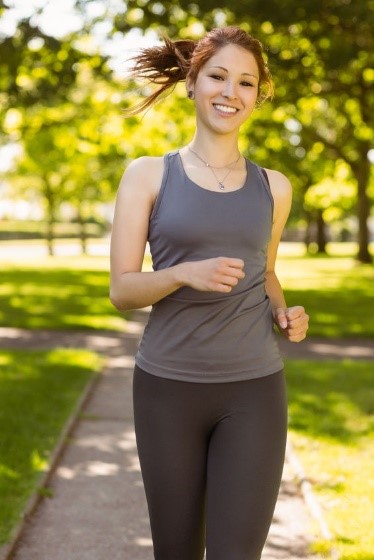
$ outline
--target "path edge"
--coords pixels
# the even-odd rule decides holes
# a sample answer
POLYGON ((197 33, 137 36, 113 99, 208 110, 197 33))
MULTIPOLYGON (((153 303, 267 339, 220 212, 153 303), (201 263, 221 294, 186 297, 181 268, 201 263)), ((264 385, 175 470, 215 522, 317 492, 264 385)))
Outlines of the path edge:
POLYGON ((65 423, 49 458, 47 467, 36 484, 36 488, 29 498, 23 510, 20 515, 20 520, 11 533, 9 541, 0 547, 0 560, 11 560, 15 552, 26 525, 44 497, 39 490, 43 488, 47 488, 62 455, 68 443, 68 439, 71 435, 79 421, 81 414, 87 403, 93 394, 106 368, 106 359, 103 366, 100 371, 94 372, 91 378, 86 384, 72 412, 65 423))
POLYGON ((340 555, 333 545, 333 536, 324 517, 322 507, 314 492, 312 483, 311 483, 306 474, 303 466, 295 450, 291 437, 289 436, 287 440, 286 455, 286 459, 292 470, 294 477, 294 481, 302 496, 305 505, 311 517, 317 525, 319 535, 324 540, 331 543, 330 554, 330 560, 339 560, 340 555))

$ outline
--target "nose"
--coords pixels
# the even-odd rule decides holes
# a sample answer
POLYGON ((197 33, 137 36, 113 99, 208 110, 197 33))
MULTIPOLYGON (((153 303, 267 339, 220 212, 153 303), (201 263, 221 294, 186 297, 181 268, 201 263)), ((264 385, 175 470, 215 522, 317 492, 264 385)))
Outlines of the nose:
POLYGON ((227 80, 223 83, 225 83, 225 86, 222 92, 223 97, 227 98, 228 99, 232 99, 237 97, 236 92, 235 84, 231 81, 229 80, 227 80))

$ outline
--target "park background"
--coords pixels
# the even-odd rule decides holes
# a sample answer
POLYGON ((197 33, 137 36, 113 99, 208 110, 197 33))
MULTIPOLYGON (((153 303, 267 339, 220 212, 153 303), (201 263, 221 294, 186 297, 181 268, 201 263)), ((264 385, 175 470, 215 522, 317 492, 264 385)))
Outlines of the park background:
MULTIPOLYGON (((262 40, 275 83, 275 98, 257 111, 241 133, 241 152, 252 160, 285 173, 294 186, 293 208, 280 249, 279 271, 289 304, 304 304, 311 316, 310 336, 352 341, 356 336, 373 341, 373 169, 373 2, 360 0, 297 1, 247 0, 229 7, 223 2, 91 0, 63 2, 0 0, 0 275, 0 326, 16 328, 66 330, 125 329, 129 315, 118 314, 108 301, 108 244, 115 195, 122 172, 130 160, 141 155, 160 155, 190 141, 195 121, 183 84, 147 114, 125 119, 122 110, 138 100, 144 87, 127 79, 129 56, 139 47, 157 43, 164 34, 198 39, 210 27, 236 23, 262 40)), ((288 365, 290 400, 290 425, 294 444, 316 489, 333 536, 331 542, 315 542, 316 551, 328 555, 332 547, 346 560, 372 560, 374 544, 370 529, 374 491, 372 421, 374 405, 371 362, 341 360, 317 363, 290 361, 288 365)), ((1 542, 6 542, 29 493, 35 488, 61 427, 89 376, 101 367, 100 357, 87 351, 13 352, 3 350, 0 355, 0 419, 1 423, 0 506, 1 542), (51 381, 51 362, 58 403, 41 388, 51 381)))

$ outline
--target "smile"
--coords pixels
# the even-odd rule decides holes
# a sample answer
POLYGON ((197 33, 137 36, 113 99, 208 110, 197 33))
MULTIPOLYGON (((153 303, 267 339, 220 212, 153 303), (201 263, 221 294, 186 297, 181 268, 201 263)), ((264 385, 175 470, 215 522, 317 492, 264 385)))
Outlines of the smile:
POLYGON ((229 106, 225 105, 217 104, 213 104, 213 105, 218 111, 223 112, 227 114, 234 114, 239 110, 234 107, 229 106))

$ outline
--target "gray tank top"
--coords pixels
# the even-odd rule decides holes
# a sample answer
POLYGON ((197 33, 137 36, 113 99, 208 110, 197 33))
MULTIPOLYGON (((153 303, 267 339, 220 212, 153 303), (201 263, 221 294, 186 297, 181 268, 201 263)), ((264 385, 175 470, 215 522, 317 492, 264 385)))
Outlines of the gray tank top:
POLYGON ((189 287, 182 287, 153 305, 136 357, 136 364, 146 372, 169 379, 205 383, 238 381, 270 375, 283 367, 274 331, 270 302, 266 294, 264 285, 267 256, 267 247, 271 234, 273 214, 273 199, 268 185, 257 165, 246 159, 247 175, 244 185, 236 191, 218 192, 205 189, 190 180, 184 169, 179 151, 165 155, 162 184, 150 218, 148 238, 155 271, 187 261, 194 261, 221 256, 244 259, 246 277, 228 294, 198 291, 189 287))

